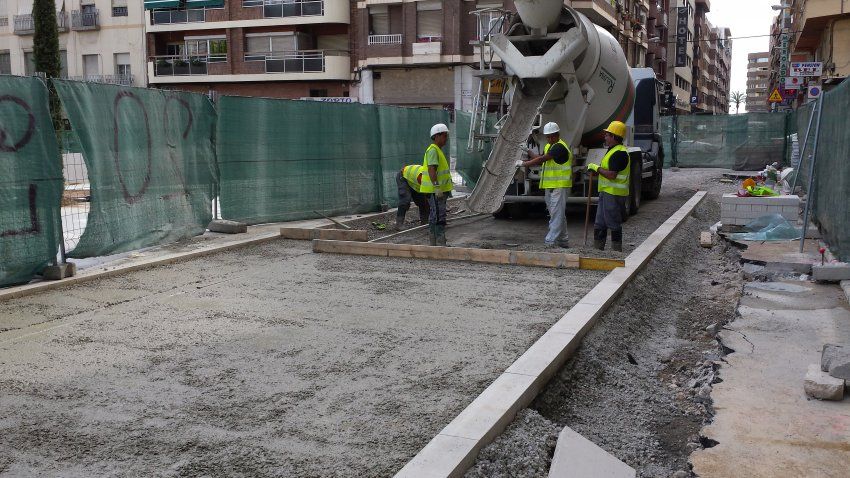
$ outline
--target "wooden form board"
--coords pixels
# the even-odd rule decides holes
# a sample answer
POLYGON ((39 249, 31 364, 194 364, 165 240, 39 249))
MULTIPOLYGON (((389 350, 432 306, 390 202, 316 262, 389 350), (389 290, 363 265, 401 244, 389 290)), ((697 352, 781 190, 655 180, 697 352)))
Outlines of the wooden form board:
POLYGON ((332 253, 391 257, 462 261, 483 263, 556 268, 581 268, 599 270, 610 270, 626 265, 624 260, 582 258, 577 254, 522 251, 415 245, 407 244, 365 243, 347 241, 313 240, 313 251, 319 253, 332 253))
POLYGON ((355 241, 364 242, 368 241, 368 231, 364 230, 329 229, 311 228, 299 228, 285 227, 280 229, 280 236, 285 239, 306 240, 325 239, 323 240, 355 241))

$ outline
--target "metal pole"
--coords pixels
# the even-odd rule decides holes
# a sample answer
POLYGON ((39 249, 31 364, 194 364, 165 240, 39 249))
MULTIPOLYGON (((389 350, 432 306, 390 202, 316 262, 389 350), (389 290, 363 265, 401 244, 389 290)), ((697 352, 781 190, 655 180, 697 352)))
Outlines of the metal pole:
POLYGON ((807 232, 808 220, 810 211, 814 197, 813 195, 814 177, 814 169, 818 152, 818 145, 822 114, 824 96, 822 92, 818 99, 818 119, 813 142, 813 146, 812 159, 810 163, 806 203, 804 211, 802 234, 800 244, 799 252, 802 253, 804 248, 805 238, 807 232))
POLYGON ((819 100, 814 103, 806 131, 806 132, 800 153, 800 160, 797 166, 797 174, 795 174, 793 185, 791 191, 792 194, 794 194, 800 174, 799 173, 802 169, 806 149, 810 132, 815 115, 819 106, 819 100))

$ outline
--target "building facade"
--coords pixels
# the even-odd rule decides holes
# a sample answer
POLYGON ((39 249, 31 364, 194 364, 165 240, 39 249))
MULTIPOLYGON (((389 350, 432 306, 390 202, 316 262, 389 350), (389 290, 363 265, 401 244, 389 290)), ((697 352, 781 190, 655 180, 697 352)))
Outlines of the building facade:
POLYGON ((260 0, 145 0, 145 17, 147 57, 147 75, 150 86, 218 95, 255 96, 279 98, 325 97, 349 98, 352 72, 350 34, 352 5, 347 0, 312 0, 297 2, 260 0))
POLYGON ((748 53, 747 79, 746 102, 746 108, 748 112, 764 112, 768 111, 767 99, 771 91, 768 91, 770 74, 769 70, 770 60, 770 52, 748 53))
MULTIPOLYGON (((144 29, 141 0, 56 0, 62 77, 88 81, 140 86, 145 86, 144 29)), ((0 74, 31 75, 35 73, 33 54, 33 35, 32 0, 0 0, 0 74)))

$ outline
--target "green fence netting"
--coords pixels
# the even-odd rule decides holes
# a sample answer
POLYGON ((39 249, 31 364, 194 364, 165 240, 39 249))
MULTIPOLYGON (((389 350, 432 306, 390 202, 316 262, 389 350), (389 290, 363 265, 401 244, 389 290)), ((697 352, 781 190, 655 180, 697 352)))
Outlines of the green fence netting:
POLYGON ((431 141, 429 137, 430 128, 435 124, 440 123, 449 124, 449 113, 443 110, 425 109, 416 109, 385 106, 378 106, 377 110, 381 143, 381 166, 383 181, 383 201, 393 207, 397 206, 398 198, 395 176, 403 166, 413 164, 422 164, 424 159, 424 153, 431 141))
POLYGON ((670 157, 671 165, 682 167, 715 167, 749 171, 760 170, 772 162, 784 163, 786 158, 786 115, 774 113, 749 113, 736 115, 683 115, 663 118, 661 129, 667 143, 665 147, 670 146, 670 157), (674 132, 678 134, 674 145, 672 139, 674 132), (671 121, 675 128, 671 127, 671 121))
MULTIPOLYGON (((850 201, 847 196, 850 192, 850 131, 847 126, 847 113, 850 109, 850 82, 845 80, 841 85, 826 93, 823 99, 823 107, 815 163, 813 190, 810 196, 813 203, 813 217, 830 248, 842 261, 850 261, 850 201)), ((801 145, 814 104, 810 104, 798 110, 796 121, 798 137, 801 145)), ((803 173, 799 183, 807 188, 807 176, 812 158, 807 152, 800 166, 803 173)), ((811 131, 807 151, 812 152, 815 134, 811 131)))
POLYGON ((60 204, 63 187, 61 161, 48 107, 48 91, 39 79, 0 75, 0 286, 26 282, 57 256, 59 245, 60 223, 60 204))
POLYGON ((214 137, 216 117, 213 107, 205 96, 163 90, 132 88, 80 82, 57 81, 57 89, 82 150, 91 187, 91 206, 86 226, 79 242, 68 256, 80 258, 122 252, 202 234, 212 217, 211 206, 216 184, 214 137))
MULTIPOLYGON (((457 152, 456 171, 470 188, 474 188, 480 176, 484 163, 489 156, 492 146, 491 142, 485 142, 482 150, 475 149, 472 151, 467 150, 471 118, 471 113, 457 111, 455 115, 455 122, 454 127, 457 152)), ((488 131, 492 131, 494 126, 494 120, 488 117, 488 131)))
POLYGON ((222 217, 251 224, 301 219, 343 213, 367 212, 378 208, 383 187, 381 169, 381 142, 376 107, 369 105, 232 97, 222 97, 218 104, 218 160, 221 177, 220 194, 222 217))

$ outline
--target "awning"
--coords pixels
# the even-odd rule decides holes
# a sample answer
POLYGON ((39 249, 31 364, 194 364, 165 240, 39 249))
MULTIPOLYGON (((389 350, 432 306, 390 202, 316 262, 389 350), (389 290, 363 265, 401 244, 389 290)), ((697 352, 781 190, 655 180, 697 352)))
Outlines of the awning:
POLYGON ((185 0, 185 8, 197 8, 208 7, 210 8, 223 7, 224 3, 224 0, 185 0))
POLYGON ((179 8, 181 5, 181 0, 144 0, 144 9, 147 10, 160 9, 179 8))

